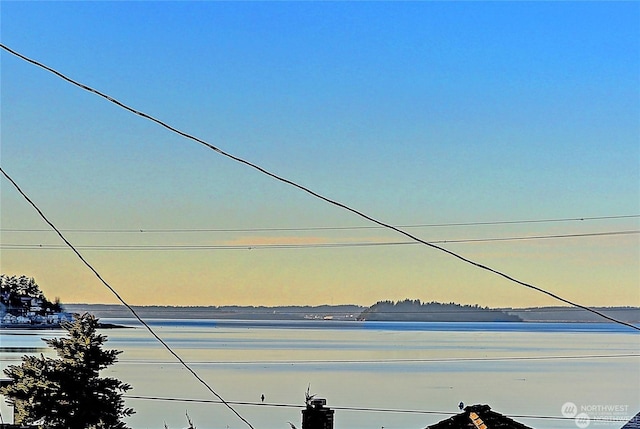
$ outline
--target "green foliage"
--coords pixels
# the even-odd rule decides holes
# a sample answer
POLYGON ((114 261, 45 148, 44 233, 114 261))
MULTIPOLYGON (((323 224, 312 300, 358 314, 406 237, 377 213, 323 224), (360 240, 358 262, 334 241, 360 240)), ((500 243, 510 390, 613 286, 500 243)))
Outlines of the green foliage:
POLYGON ((0 290, 3 294, 6 292, 12 293, 16 295, 34 298, 44 298, 44 296, 33 278, 30 278, 23 275, 19 277, 15 276, 9 276, 2 274, 0 277, 0 290))
POLYGON ((8 308, 10 313, 17 314, 27 311, 30 304, 30 300, 23 300, 23 298, 31 298, 41 301, 39 314, 57 313, 62 311, 62 307, 58 297, 52 302, 46 298, 33 278, 25 276, 8 276, 3 273, 0 277, 0 303, 5 304, 8 308))
POLYGON ((361 313, 357 320, 382 321, 415 321, 438 322, 476 322, 521 321, 520 316, 509 314, 501 310, 476 305, 463 305, 452 302, 448 303, 431 302, 423 303, 419 300, 406 299, 402 301, 380 301, 361 313))
POLYGON ((97 333, 98 319, 91 315, 75 315, 75 321, 62 326, 68 331, 68 337, 45 340, 48 345, 56 351, 57 359, 43 356, 24 356, 21 365, 9 366, 4 372, 11 379, 11 383, 0 391, 14 407, 15 421, 22 424, 38 424, 47 429, 128 429, 120 419, 133 414, 133 410, 124 406, 123 393, 129 390, 130 386, 114 378, 99 378, 99 371, 115 363, 120 352, 115 350, 102 350, 107 337, 97 333))

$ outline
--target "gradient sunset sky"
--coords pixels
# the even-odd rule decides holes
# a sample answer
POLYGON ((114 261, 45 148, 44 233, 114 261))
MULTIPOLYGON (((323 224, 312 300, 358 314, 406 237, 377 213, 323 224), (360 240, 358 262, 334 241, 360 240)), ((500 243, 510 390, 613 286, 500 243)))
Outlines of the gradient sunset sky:
MULTIPOLYGON (((640 2, 21 2, 1 2, 2 44, 223 149, 379 219, 391 223, 460 254, 587 306, 640 305, 640 37, 640 2), (580 236, 500 241, 492 239, 578 235, 580 236)), ((424 246, 406 244, 366 246, 361 244, 407 241, 402 236, 369 223, 174 134, 2 51, 1 56, 1 165, 130 304, 201 305, 372 304, 379 300, 415 299, 515 307, 559 304, 551 299, 424 246)), ((5 179, 1 179, 1 273, 33 276, 48 296, 67 302, 115 303, 115 299, 46 226, 5 179)))

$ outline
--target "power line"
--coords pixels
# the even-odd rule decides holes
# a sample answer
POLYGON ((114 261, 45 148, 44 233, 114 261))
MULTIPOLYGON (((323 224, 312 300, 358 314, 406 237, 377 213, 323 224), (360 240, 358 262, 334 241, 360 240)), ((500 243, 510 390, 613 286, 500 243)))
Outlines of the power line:
MULTIPOLYGON (((402 242, 349 242, 315 243, 250 244, 234 245, 191 245, 187 244, 175 245, 76 245, 76 249, 87 250, 114 251, 148 251, 197 250, 246 250, 289 249, 326 248, 365 247, 411 245, 421 244, 414 241, 404 241, 402 242)), ((613 236, 639 234, 640 230, 628 230, 624 231, 614 231, 587 233, 544 235, 532 236, 502 237, 467 239, 427 240, 432 244, 474 243, 493 242, 516 241, 568 238, 613 236)), ((2 243, 0 249, 6 250, 68 250, 67 246, 60 244, 30 244, 2 243)))
POLYGON ((9 48, 5 44, 0 44, 1 48, 23 60, 39 67, 84 90, 95 94, 127 111, 144 118, 176 134, 200 144, 231 160, 249 167, 269 177, 298 189, 318 199, 352 213, 372 223, 396 232, 410 239, 451 256, 477 268, 487 271, 514 283, 546 295, 554 299, 596 314, 603 318, 629 327, 640 332, 640 327, 614 318, 591 308, 577 303, 537 286, 520 280, 503 272, 472 260, 438 245, 432 244, 402 229, 377 219, 365 213, 338 201, 327 197, 307 187, 272 172, 256 164, 225 151, 204 140, 180 130, 150 115, 129 106, 106 94, 72 79, 50 67, 27 57, 9 48))
MULTIPOLYGON (((334 406, 332 405, 330 409, 346 411, 387 413, 412 414, 439 415, 452 416, 458 414, 453 412, 429 410, 401 409, 365 407, 341 406, 334 406)), ((180 402, 193 403, 214 404, 219 402, 214 400, 164 397, 136 395, 123 395, 124 398, 129 399, 152 401, 180 402)), ((305 407, 303 405, 280 403, 262 403, 247 401, 234 401, 229 403, 236 405, 262 407, 285 408, 291 408, 300 409, 305 407)), ((528 419, 534 419, 557 420, 574 421, 575 417, 537 415, 528 415, 506 414, 504 415, 511 418, 528 419)), ((592 417, 590 421, 617 422, 627 422, 629 419, 604 418, 592 417)))
MULTIPOLYGON (((145 233, 181 233, 222 232, 268 232, 273 231, 277 232, 296 231, 335 231, 352 230, 375 229, 387 229, 381 226, 370 226, 353 226, 335 227, 327 226, 305 227, 274 227, 252 228, 175 228, 157 229, 149 228, 127 229, 60 229, 61 232, 86 233, 132 233, 136 234, 145 233)), ((502 225, 511 224, 549 223, 566 222, 580 222, 598 220, 605 220, 639 218, 640 214, 633 214, 631 215, 620 215, 589 217, 558 218, 503 221, 485 221, 453 223, 433 223, 417 224, 395 225, 400 228, 408 228, 443 227, 466 226, 502 225)), ((51 232, 51 230, 43 229, 0 228, 0 232, 24 233, 39 232, 51 232)))
MULTIPOLYGON (((377 412, 400 413, 428 414, 451 415, 456 414, 449 412, 434 411, 412 410, 391 409, 373 408, 343 407, 337 406, 333 406, 330 408, 338 410, 361 411, 377 412)), ((122 395, 127 399, 132 399, 156 401, 182 402, 212 404, 220 403, 219 401, 203 399, 180 398, 162 397, 135 395, 122 395)), ((288 408, 295 408, 297 409, 304 408, 304 405, 277 403, 262 403, 246 401, 231 401, 232 405, 254 406, 265 407, 288 408)))
POLYGON ((211 393, 230 409, 235 415, 252 429, 254 429, 252 425, 243 417, 228 403, 203 379, 163 340, 154 331, 137 313, 99 273, 65 237, 47 217, 43 213, 35 203, 31 200, 11 177, 0 166, 0 171, 4 176, 31 206, 35 209, 38 214, 57 234, 64 243, 71 249, 87 268, 89 268, 98 279, 132 314, 147 330, 170 354, 174 356, 181 365, 188 371, 211 393))
MULTIPOLYGON (((515 356, 507 357, 451 358, 379 359, 323 360, 256 360, 234 361, 187 361, 191 365, 281 365, 316 365, 320 364, 327 365, 337 365, 356 364, 361 365, 372 364, 381 365, 388 364, 451 363, 484 362, 535 361, 561 361, 584 360, 619 359, 639 358, 640 354, 631 354, 603 355, 554 356, 515 356)), ((170 365, 174 364, 179 365, 179 362, 171 361, 164 361, 141 359, 118 359, 119 363, 130 365, 170 365)))
MULTIPOLYGON (((634 353, 626 354, 612 354, 578 355, 550 356, 508 356, 486 357, 437 358, 375 359, 359 359, 312 360, 253 360, 231 361, 189 361, 189 364, 198 365, 276 365, 339 364, 386 364, 409 363, 454 363, 477 362, 525 361, 546 361, 581 360, 604 359, 618 359, 639 358, 640 354, 634 353)), ((173 362, 139 359, 124 360, 120 359, 119 362, 129 364, 148 364, 162 365, 175 364, 173 362)))

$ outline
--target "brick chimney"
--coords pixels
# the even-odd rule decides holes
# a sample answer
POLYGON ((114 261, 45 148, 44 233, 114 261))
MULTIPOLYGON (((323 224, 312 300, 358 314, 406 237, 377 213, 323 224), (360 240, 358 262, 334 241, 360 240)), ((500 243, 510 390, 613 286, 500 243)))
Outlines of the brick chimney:
POLYGON ((313 399, 307 403, 306 409, 302 410, 302 429, 333 429, 334 425, 334 411, 326 407, 326 399, 316 398, 318 399, 313 399))

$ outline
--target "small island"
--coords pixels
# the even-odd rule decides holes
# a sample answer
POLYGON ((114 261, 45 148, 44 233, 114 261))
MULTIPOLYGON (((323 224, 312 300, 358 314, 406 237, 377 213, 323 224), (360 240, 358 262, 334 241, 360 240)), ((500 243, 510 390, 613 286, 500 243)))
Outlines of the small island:
POLYGON ((73 315, 64 311, 59 299, 57 298, 52 302, 46 298, 33 278, 22 276, 9 276, 2 274, 0 278, 0 328, 59 328, 62 323, 73 321, 73 315))
POLYGON ((523 321, 519 316, 507 313, 501 310, 475 305, 464 305, 453 303, 443 303, 435 302, 423 303, 419 300, 411 300, 407 299, 403 301, 380 301, 363 311, 357 319, 361 321, 392 321, 447 322, 519 322, 523 321))

